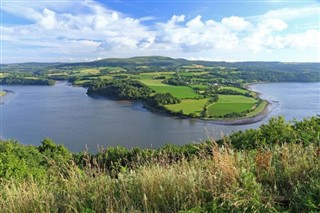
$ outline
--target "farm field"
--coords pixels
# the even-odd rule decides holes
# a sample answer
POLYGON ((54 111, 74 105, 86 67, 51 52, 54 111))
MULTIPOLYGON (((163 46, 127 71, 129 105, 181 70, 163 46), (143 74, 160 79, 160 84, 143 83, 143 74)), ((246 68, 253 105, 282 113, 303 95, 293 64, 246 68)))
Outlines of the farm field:
POLYGON ((228 86, 223 86, 219 89, 222 90, 224 89, 231 90, 244 94, 248 92, 248 91, 245 90, 240 88, 228 86))
POLYGON ((189 99, 201 97, 201 95, 197 94, 192 88, 185 86, 173 86, 164 84, 158 85, 146 85, 149 87, 157 93, 169 93, 173 96, 179 99, 189 99))
POLYGON ((198 117, 199 116, 205 105, 208 101, 208 99, 198 99, 200 100, 192 99, 184 99, 186 100, 182 100, 181 103, 177 104, 164 105, 166 106, 164 107, 171 111, 176 112, 183 111, 183 114, 188 115, 191 113, 195 113, 198 117))
POLYGON ((253 111, 248 113, 246 116, 247 117, 252 117, 256 115, 264 110, 268 103, 267 101, 263 100, 253 111))
POLYGON ((161 79, 144 79, 139 81, 144 84, 153 90, 157 93, 169 93, 173 95, 175 97, 179 99, 191 99, 199 97, 201 97, 201 95, 197 94, 193 89, 187 86, 175 86, 164 84, 161 79))
POLYGON ((214 103, 208 106, 208 115, 214 117, 223 116, 229 113, 233 113, 234 112, 238 113, 246 111, 246 110, 250 110, 257 102, 258 101, 253 98, 251 98, 239 95, 219 95, 219 99, 217 103, 214 103))

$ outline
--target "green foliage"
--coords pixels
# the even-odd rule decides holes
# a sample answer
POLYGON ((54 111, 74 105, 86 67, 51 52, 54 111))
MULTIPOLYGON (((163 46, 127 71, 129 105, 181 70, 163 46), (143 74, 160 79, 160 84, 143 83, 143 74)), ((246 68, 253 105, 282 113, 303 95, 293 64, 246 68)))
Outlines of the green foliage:
POLYGON ((50 163, 50 161, 54 161, 56 163, 63 164, 68 162, 72 158, 72 154, 67 150, 67 148, 62 145, 58 145, 54 143, 54 141, 48 138, 45 138, 41 143, 41 144, 38 148, 39 152, 43 154, 45 157, 46 163, 50 163))
POLYGON ((9 85, 47 85, 51 86, 55 84, 55 81, 50 79, 32 78, 28 78, 10 77, 7 77, 0 79, 0 84, 9 85))
POLYGON ((291 203, 291 208, 293 212, 320 212, 320 171, 318 170, 317 170, 314 178, 310 178, 308 181, 302 182, 298 182, 294 187, 293 197, 291 203))
POLYGON ((181 102, 181 101, 173 96, 169 93, 164 94, 160 94, 158 93, 151 97, 146 100, 147 104, 154 107, 157 107, 169 104, 176 104, 181 102))
POLYGON ((39 147, 21 145, 14 141, 0 142, 0 212, 147 212, 320 212, 320 150, 318 138, 305 136, 309 134, 318 137, 319 123, 320 116, 290 123, 286 123, 282 117, 270 119, 269 124, 262 125, 260 129, 234 133, 228 138, 216 142, 212 141, 181 146, 169 144, 159 149, 148 149, 116 147, 109 147, 97 154, 81 153, 71 154, 64 146, 55 144, 51 139, 44 139, 39 147))
POLYGON ((36 147, 32 146, 24 146, 15 141, 4 141, 0 143, 0 178, 5 179, 9 179, 13 178, 19 180, 23 180, 23 179, 31 177, 39 179, 43 178, 45 175, 45 171, 42 165, 43 157, 38 151, 36 147))
POLYGON ((252 129, 241 131, 236 132, 230 136, 230 140, 234 147, 241 149, 250 149, 258 147, 263 145, 272 146, 276 144, 283 143, 295 143, 312 144, 310 143, 319 144, 320 142, 319 132, 320 128, 320 116, 316 116, 318 117, 313 117, 299 121, 295 121, 292 123, 287 123, 283 117, 275 117, 270 119, 268 124, 261 125, 260 128, 254 130, 252 129))
POLYGON ((137 81, 122 80, 108 81, 104 81, 100 79, 96 81, 92 83, 92 84, 89 88, 87 93, 90 95, 100 95, 117 99, 135 100, 140 99, 144 99, 150 96, 152 91, 147 87, 137 81))

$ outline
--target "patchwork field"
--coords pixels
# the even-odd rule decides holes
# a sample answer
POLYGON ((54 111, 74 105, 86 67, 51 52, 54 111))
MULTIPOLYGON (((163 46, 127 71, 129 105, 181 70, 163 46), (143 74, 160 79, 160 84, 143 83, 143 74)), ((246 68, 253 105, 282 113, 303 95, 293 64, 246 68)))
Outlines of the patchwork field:
MULTIPOLYGON (((88 83, 94 79, 100 78, 104 80, 113 80, 111 79, 123 80, 130 79, 139 81, 154 91, 154 94, 158 93, 162 94, 169 93, 176 98, 180 99, 181 103, 177 104, 165 105, 165 108, 173 112, 178 112, 182 111, 184 115, 188 115, 193 114, 192 117, 222 117, 226 115, 235 117, 240 116, 251 117, 256 115, 266 107, 267 103, 263 102, 256 106, 259 100, 256 98, 248 97, 244 96, 249 93, 255 96, 255 93, 242 88, 216 83, 215 84, 220 86, 219 90, 229 90, 236 91, 239 95, 219 94, 219 99, 217 102, 207 106, 210 97, 204 97, 210 89, 213 83, 201 75, 210 73, 200 69, 197 71, 180 71, 178 76, 176 72, 145 72, 133 74, 132 73, 128 73, 120 67, 105 67, 102 69, 82 69, 75 73, 75 77, 81 77, 74 82, 75 85, 81 85, 88 83), (187 86, 177 86, 163 83, 165 79, 176 78, 180 75, 186 81, 188 82, 187 86), (207 113, 203 114, 201 113, 205 108, 207 109, 207 113), (248 110, 254 110, 246 114, 242 114, 248 110), (241 115, 233 114, 231 113, 242 113, 241 115)), ((221 72, 226 72, 222 70, 221 72)))
POLYGON ((161 79, 140 79, 140 81, 153 90, 157 93, 169 93, 173 95, 175 97, 179 99, 191 99, 199 97, 201 97, 200 95, 195 92, 192 88, 185 86, 175 86, 164 84, 163 84, 161 79))
POLYGON ((218 102, 208 106, 208 115, 211 116, 217 117, 218 116, 222 116, 226 114, 234 112, 239 113, 250 109, 255 105, 257 101, 253 98, 251 98, 239 95, 219 95, 219 99, 218 102))
POLYGON ((181 103, 177 104, 172 104, 164 106, 169 110, 174 112, 178 112, 182 110, 184 115, 189 115, 190 113, 194 113, 198 116, 199 116, 204 107, 204 106, 208 101, 208 99, 201 99, 197 100, 193 99, 185 99, 187 100, 182 100, 181 103))

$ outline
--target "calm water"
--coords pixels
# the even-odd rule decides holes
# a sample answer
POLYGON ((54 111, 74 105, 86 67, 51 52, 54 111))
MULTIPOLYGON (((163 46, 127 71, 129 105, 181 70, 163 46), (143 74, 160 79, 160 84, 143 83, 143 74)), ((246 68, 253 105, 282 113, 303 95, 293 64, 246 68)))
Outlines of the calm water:
POLYGON ((273 102, 272 112, 263 120, 255 124, 236 126, 229 126, 215 125, 209 122, 185 119, 180 119, 149 112, 139 103, 133 103, 122 101, 114 101, 101 98, 93 98, 86 95, 86 89, 82 88, 69 86, 65 82, 60 82, 55 86, 1 86, 2 88, 16 92, 2 98, 1 113, 1 136, 6 139, 13 138, 27 144, 39 145, 43 138, 49 137, 58 143, 63 144, 73 151, 83 151, 86 147, 94 153, 97 149, 97 145, 110 146, 120 145, 128 147, 136 146, 143 147, 159 147, 167 143, 183 144, 203 140, 209 137, 219 137, 222 133, 229 134, 233 131, 251 128, 256 128, 267 121, 271 116, 283 115, 289 120, 293 118, 301 119, 305 117, 320 114, 320 83, 279 83, 252 85, 251 89, 263 93, 263 97, 273 102))

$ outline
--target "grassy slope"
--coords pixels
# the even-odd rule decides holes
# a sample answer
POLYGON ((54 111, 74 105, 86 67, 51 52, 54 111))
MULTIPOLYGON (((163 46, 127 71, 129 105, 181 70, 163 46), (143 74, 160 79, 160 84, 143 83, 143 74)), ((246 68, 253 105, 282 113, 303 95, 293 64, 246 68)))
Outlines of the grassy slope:
POLYGON ((239 95, 219 95, 219 99, 217 103, 211 104, 208 108, 208 114, 212 116, 221 116, 229 113, 236 112, 242 112, 246 110, 251 109, 257 101, 253 98, 251 98, 239 95))
MULTIPOLYGON (((312 198, 312 193, 320 192, 320 165, 319 158, 315 155, 317 147, 312 145, 305 147, 298 144, 276 146, 270 150, 242 152, 226 148, 213 147, 213 156, 202 156, 189 160, 182 160, 177 163, 170 163, 169 159, 163 156, 159 159, 150 162, 131 171, 122 170, 115 179, 100 170, 88 167, 82 172, 77 166, 57 166, 50 170, 52 175, 50 179, 42 181, 37 181, 33 179, 27 179, 21 182, 13 180, 1 182, 0 206, 2 212, 143 212, 174 212, 192 210, 187 212, 249 212, 277 212, 288 208, 287 201, 291 202, 291 211, 300 212, 318 208, 307 205, 314 205, 317 200, 303 200, 312 198)), ((313 199, 317 199, 317 194, 315 194, 313 199)))

